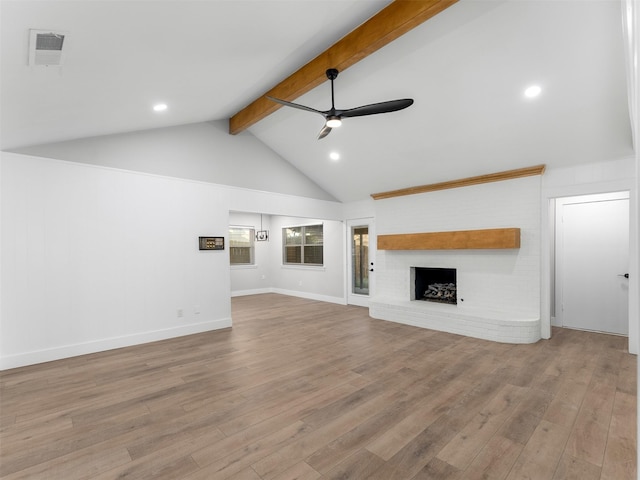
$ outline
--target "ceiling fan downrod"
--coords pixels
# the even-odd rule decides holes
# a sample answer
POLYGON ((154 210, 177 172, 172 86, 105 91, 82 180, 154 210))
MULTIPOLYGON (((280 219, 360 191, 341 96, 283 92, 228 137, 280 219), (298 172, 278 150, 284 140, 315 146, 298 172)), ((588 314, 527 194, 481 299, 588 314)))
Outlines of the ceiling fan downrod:
POLYGON ((334 81, 337 77, 339 72, 337 69, 332 68, 325 71, 327 77, 331 83, 331 109, 327 112, 325 126, 321 131, 318 138, 322 138, 328 134, 331 128, 336 128, 342 125, 342 120, 340 116, 336 114, 335 104, 334 97, 334 81))

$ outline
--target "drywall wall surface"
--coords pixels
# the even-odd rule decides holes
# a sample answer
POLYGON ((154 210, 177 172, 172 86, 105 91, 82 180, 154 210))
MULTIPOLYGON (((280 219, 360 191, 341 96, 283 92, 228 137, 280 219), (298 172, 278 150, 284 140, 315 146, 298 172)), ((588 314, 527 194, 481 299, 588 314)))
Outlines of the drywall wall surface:
POLYGON ((3 368, 42 361, 190 333, 230 326, 229 267, 226 251, 198 251, 198 235, 216 234, 225 235, 228 213, 221 193, 207 184, 44 159, 2 155, 2 336, 0 343, 3 368))
POLYGON ((345 269, 344 250, 344 225, 342 221, 329 220, 321 218, 310 218, 275 216, 271 220, 271 234, 270 249, 271 269, 273 277, 272 287, 275 292, 337 303, 346 303, 345 296, 344 273, 345 269), (307 266, 285 265, 283 261, 283 238, 282 229, 287 227, 308 225, 323 224, 323 244, 324 266, 307 266))
POLYGON ((271 242, 276 241, 271 230, 271 215, 242 212, 230 212, 229 217, 229 226, 241 227, 254 229, 255 232, 262 231, 267 233, 266 239, 259 241, 254 238, 254 263, 250 265, 230 265, 231 292, 232 296, 270 292, 273 280, 271 256, 271 242))
POLYGON ((335 201, 330 201, 273 192, 259 191, 234 187, 220 186, 228 200, 230 210, 238 212, 251 212, 271 215, 290 216, 296 216, 304 218, 317 218, 339 220, 343 218, 343 204, 335 201))
POLYGON ((370 218, 375 216, 375 200, 372 198, 360 201, 344 203, 343 206, 343 211, 344 219, 351 219, 370 218))
POLYGON ((635 176, 635 162, 633 157, 567 167, 548 167, 542 177, 542 193, 544 198, 552 198, 566 196, 611 192, 629 189, 633 188, 633 180, 635 176))
MULTIPOLYGON (((228 250, 200 251, 198 236, 221 236, 228 240, 229 214, 232 203, 239 201, 250 211, 265 209, 296 212, 305 204, 313 212, 340 216, 340 203, 222 186, 207 183, 91 165, 2 152, 0 157, 1 211, 0 370, 231 326, 231 279, 228 250)), ((342 294, 342 282, 330 286, 308 279, 303 294, 333 298, 342 294)), ((326 278, 333 284, 334 272, 342 266, 342 248, 334 244, 339 238, 336 233, 326 251, 337 258, 328 261, 326 278)), ((340 222, 332 221, 330 229, 339 229, 340 222)), ((268 249, 276 248, 271 241, 268 249)))
POLYGON ((228 124, 224 121, 214 121, 122 134, 103 136, 21 148, 14 152, 29 155, 110 167, 239 187, 327 200, 336 200, 306 176, 248 132, 233 136, 228 134, 228 124))
MULTIPOLYGON (((638 217, 638 155, 631 157, 561 168, 548 168, 542 179, 542 218, 551 216, 551 204, 558 198, 580 195, 585 195, 624 191, 629 191, 630 205, 629 226, 630 230, 629 247, 630 260, 629 269, 629 341, 628 348, 631 353, 638 354, 640 331, 638 323, 638 314, 640 302, 640 290, 638 280, 638 217)), ((542 312, 551 311, 551 305, 555 300, 554 294, 551 290, 553 284, 550 279, 554 277, 554 251, 549 242, 543 242, 542 257, 542 312)), ((542 238, 553 238, 554 234, 553 226, 543 223, 542 238)))

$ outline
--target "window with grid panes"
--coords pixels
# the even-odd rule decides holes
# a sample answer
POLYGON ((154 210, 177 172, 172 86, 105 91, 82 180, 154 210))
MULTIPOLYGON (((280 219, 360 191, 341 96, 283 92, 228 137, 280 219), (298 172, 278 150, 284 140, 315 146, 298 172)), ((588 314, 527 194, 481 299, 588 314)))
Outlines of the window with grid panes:
POLYGON ((283 263, 291 265, 323 265, 323 224, 313 225, 283 228, 283 263))
POLYGON ((229 241, 230 263, 232 265, 255 265, 254 252, 255 230, 256 229, 244 227, 229 227, 229 241))

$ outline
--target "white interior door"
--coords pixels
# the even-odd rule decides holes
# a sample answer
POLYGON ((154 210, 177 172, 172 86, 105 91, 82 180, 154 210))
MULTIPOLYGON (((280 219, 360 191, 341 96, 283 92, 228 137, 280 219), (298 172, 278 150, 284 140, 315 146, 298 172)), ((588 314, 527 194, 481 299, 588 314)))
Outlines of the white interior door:
POLYGON ((375 251, 376 247, 374 225, 372 218, 347 220, 347 238, 348 252, 347 273, 348 281, 347 304, 369 307, 369 298, 370 298, 374 289, 375 273, 375 251))
POLYGON ((557 266, 560 306, 561 324, 566 327, 617 334, 628 335, 629 206, 628 192, 623 193, 562 199, 558 201, 557 266))

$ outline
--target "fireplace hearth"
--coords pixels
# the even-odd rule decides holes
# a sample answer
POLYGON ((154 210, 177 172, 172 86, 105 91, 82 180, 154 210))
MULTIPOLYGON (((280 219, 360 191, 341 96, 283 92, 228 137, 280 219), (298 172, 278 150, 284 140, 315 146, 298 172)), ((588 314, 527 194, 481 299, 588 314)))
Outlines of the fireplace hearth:
POLYGON ((412 271, 412 275, 415 279, 414 286, 414 294, 411 299, 426 301, 456 305, 457 303, 457 294, 456 269, 447 268, 411 267, 412 271))

